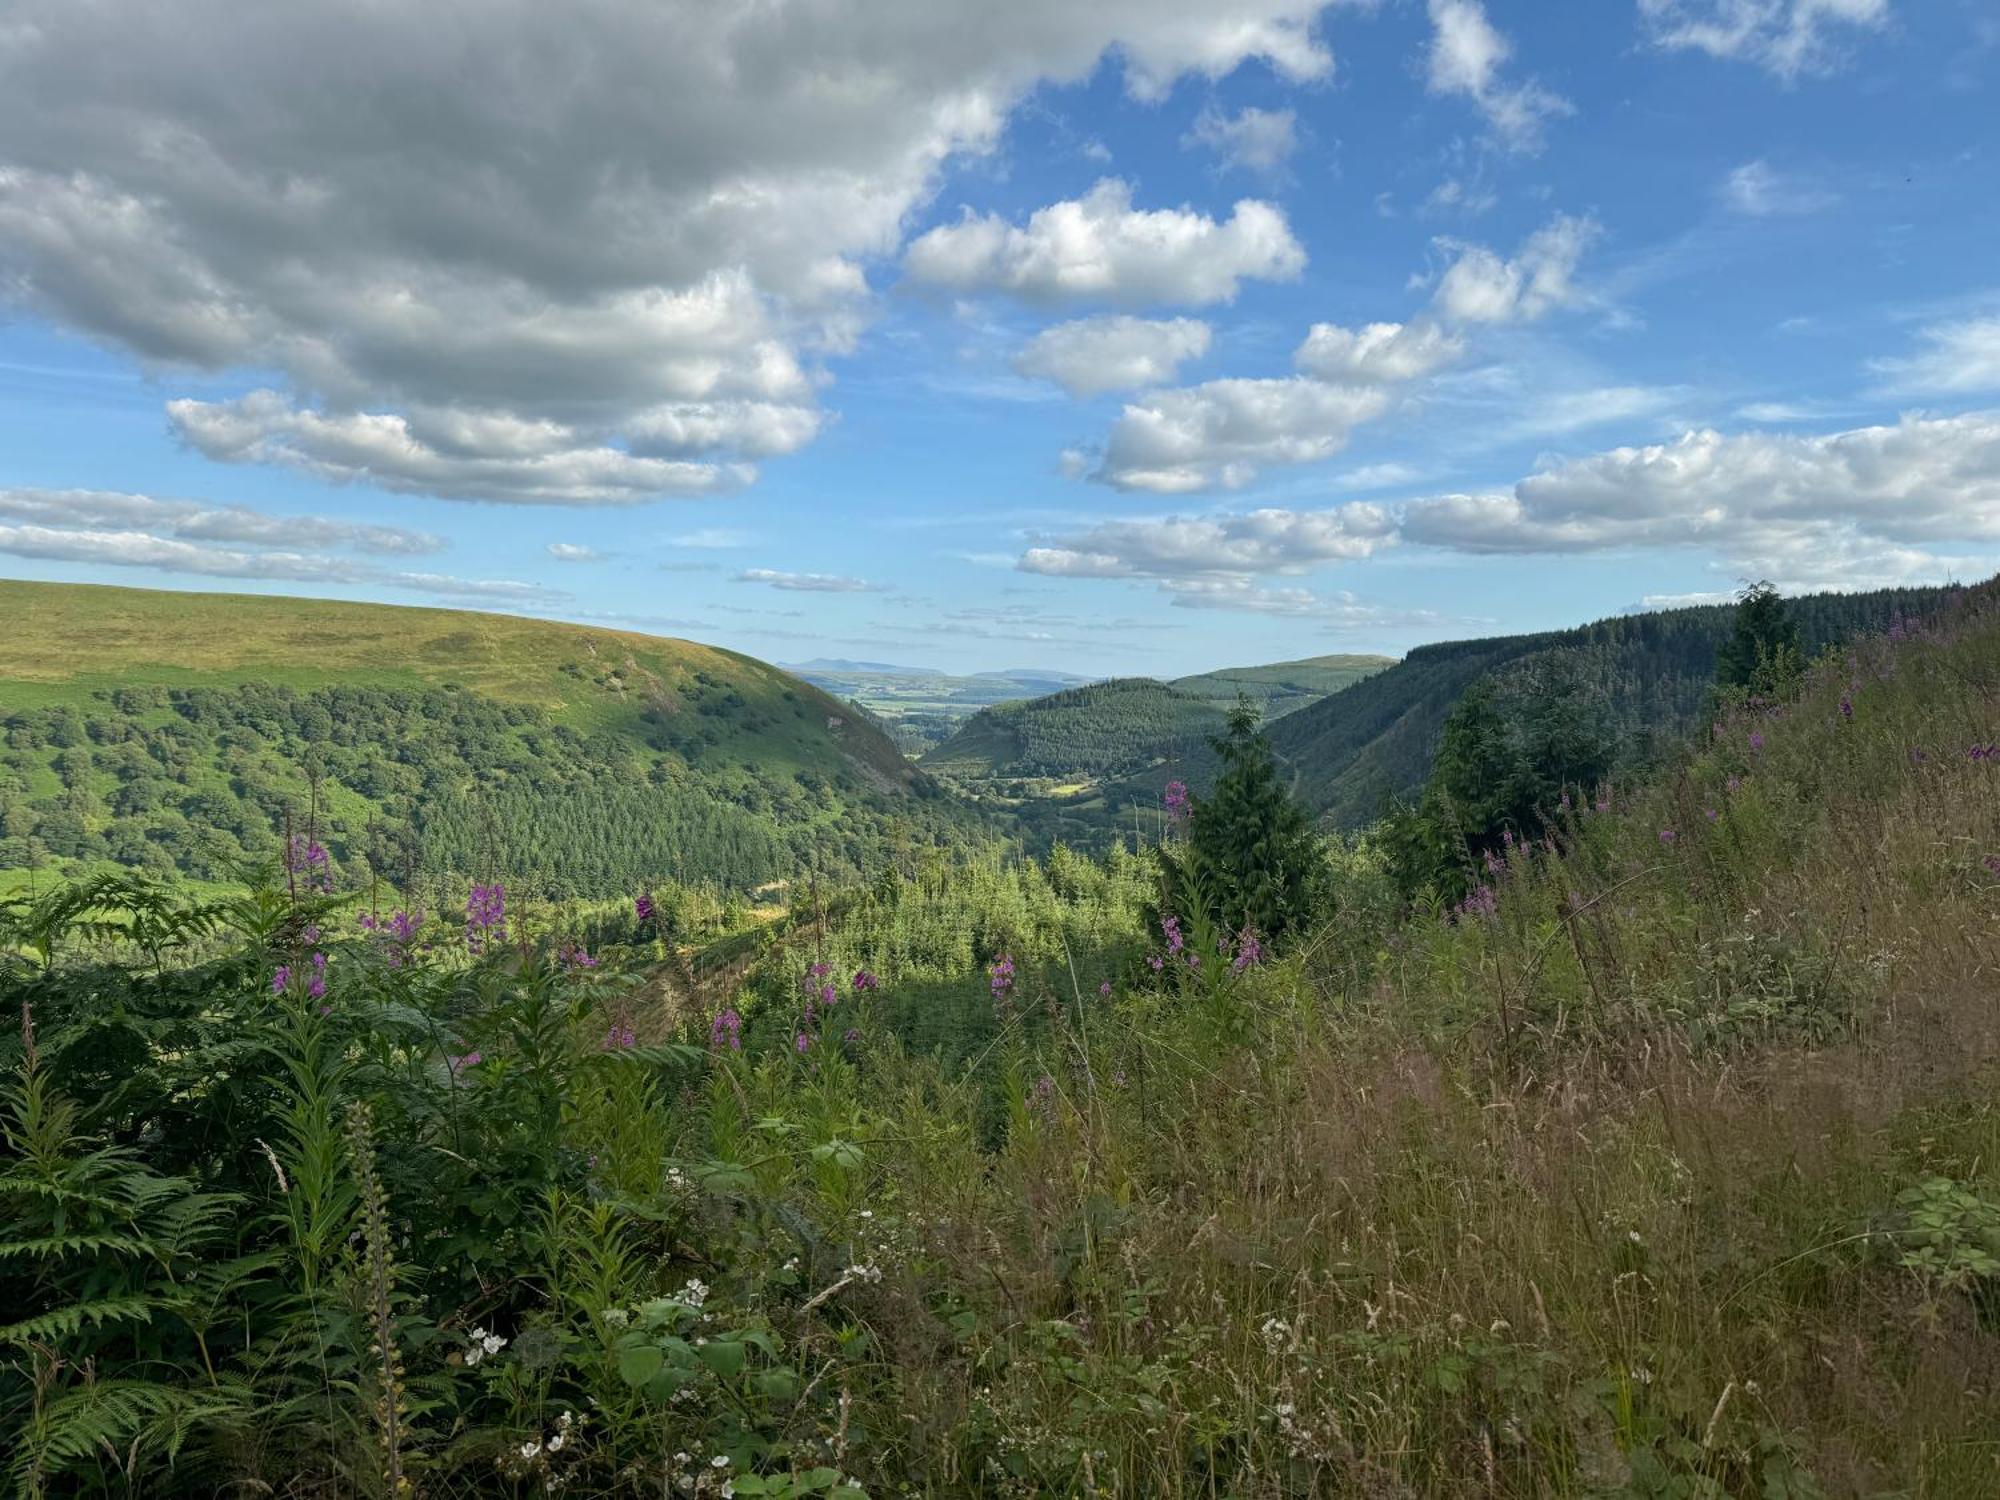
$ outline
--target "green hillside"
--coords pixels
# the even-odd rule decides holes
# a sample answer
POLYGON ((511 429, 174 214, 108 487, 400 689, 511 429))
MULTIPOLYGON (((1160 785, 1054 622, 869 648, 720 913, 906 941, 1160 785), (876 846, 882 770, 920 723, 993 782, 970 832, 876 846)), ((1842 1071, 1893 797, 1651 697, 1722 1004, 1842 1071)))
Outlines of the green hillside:
POLYGON ((1288 715, 1395 664, 1396 658, 1377 655, 1334 654, 1258 666, 1230 668, 1174 679, 1168 684, 1179 692, 1228 708, 1242 695, 1258 706, 1266 722, 1288 715))
POLYGON ((1225 712, 1214 704, 1148 678, 1110 679, 1029 700, 1006 703, 983 709, 948 741, 919 762, 927 770, 962 778, 1030 778, 1087 779, 1132 774, 1203 744, 1221 727, 1225 712))
MULTIPOLYGON (((1379 816, 1391 798, 1412 792, 1427 773, 1438 733, 1451 707, 1470 684, 1487 674, 1533 670, 1537 661, 1557 653, 1574 653, 1579 674, 1605 694, 1634 764, 1650 762, 1654 743, 1685 734, 1706 706, 1718 646, 1734 622, 1733 604, 1622 615, 1563 631, 1435 644, 1414 649, 1401 662, 1275 724, 1272 744, 1293 769, 1300 793, 1311 807, 1336 826, 1357 827, 1379 816)), ((1810 654, 1857 636, 1884 632, 1898 616, 1920 616, 1938 609, 1955 591, 1943 589, 1900 589, 1857 594, 1817 594, 1786 601, 1810 654)))
POLYGON ((0 868, 98 860, 209 877, 277 850, 285 829, 311 824, 344 872, 503 874, 567 895, 615 892, 652 877, 753 885, 804 866, 856 867, 887 838, 920 837, 963 820, 875 725, 818 689, 750 657, 685 641, 490 614, 310 600, 0 582, 0 609, 11 625, 0 645, 0 868))

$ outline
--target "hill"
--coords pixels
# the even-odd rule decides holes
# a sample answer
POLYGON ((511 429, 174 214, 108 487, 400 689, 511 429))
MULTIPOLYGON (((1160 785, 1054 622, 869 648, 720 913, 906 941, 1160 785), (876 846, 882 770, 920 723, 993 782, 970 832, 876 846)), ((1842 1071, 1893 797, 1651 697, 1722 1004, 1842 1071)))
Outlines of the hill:
POLYGON ((1085 780, 1132 774, 1201 745, 1221 728, 1225 714, 1219 706, 1149 678, 1126 678, 1074 687, 1039 698, 984 708, 943 745, 922 757, 924 769, 961 778, 1047 778, 1085 780))
POLYGON ((819 689, 748 656, 690 642, 509 616, 316 600, 0 582, 0 607, 11 627, 0 643, 0 868, 54 860, 99 860, 210 877, 279 848, 285 829, 311 825, 344 871, 507 875, 558 895, 608 893, 662 877, 751 886, 806 864, 855 866, 884 842, 957 817, 879 729, 819 689))
POLYGON ((1083 683, 1089 679, 1049 669, 1026 668, 961 675, 889 664, 823 658, 787 668, 798 676, 831 694, 865 708, 906 753, 918 756, 944 742, 980 709, 993 704, 1043 696, 1083 683))
POLYGON ((1266 665, 1223 669, 1174 679, 1168 684, 1181 693, 1227 707, 1244 695, 1258 706, 1266 723, 1290 714, 1395 664, 1396 658, 1386 656, 1334 654, 1266 665))
MULTIPOLYGON (((1413 649, 1400 663, 1282 720, 1270 731, 1274 748, 1294 768, 1300 793, 1311 808, 1336 827, 1356 827, 1377 818, 1391 799, 1416 789, 1426 775, 1443 718, 1467 687, 1487 674, 1532 670, 1539 659, 1558 653, 1574 653, 1583 678, 1605 693, 1634 765, 1650 764, 1655 743, 1686 734, 1706 707, 1717 650, 1734 623, 1734 605, 1714 605, 1620 615, 1568 630, 1430 645, 1413 649)), ((1898 589, 1854 594, 1814 594, 1786 601, 1810 655, 1861 635, 1883 633, 1900 616, 1921 616, 1938 610, 1956 591, 1944 589, 1898 589)))

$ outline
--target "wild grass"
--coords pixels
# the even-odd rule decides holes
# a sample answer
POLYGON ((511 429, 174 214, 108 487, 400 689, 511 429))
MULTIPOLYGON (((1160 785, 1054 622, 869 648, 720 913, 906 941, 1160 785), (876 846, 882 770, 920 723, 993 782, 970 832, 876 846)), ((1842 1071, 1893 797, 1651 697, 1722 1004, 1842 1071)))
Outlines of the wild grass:
MULTIPOLYGON (((842 985, 801 1050, 712 1047, 706 1018, 661 1037, 620 975, 556 962, 556 932, 468 961, 334 946, 327 1010, 268 981, 330 913, 269 899, 232 910, 239 956, 159 979, 91 969, 16 977, 43 1037, 13 1094, 0 1274, 33 1325, 10 1344, 0 1400, 27 1493, 274 1493, 571 1494, 1591 1497, 1989 1496, 2000 1489, 2000 751, 2000 611, 1978 594, 1932 630, 1823 662, 1796 700, 1729 714, 1655 786, 1624 789, 1483 874, 1488 896, 1458 912, 1403 912, 1365 845, 1343 849, 1323 922, 1281 958, 1231 977, 1221 962, 1151 971, 1116 871, 980 886, 1007 917, 975 938, 945 933, 949 870, 900 931, 877 899, 827 938, 829 957, 882 964, 880 994, 842 985), (118 1217, 137 1190, 168 1207, 199 1191, 246 1202, 229 1261, 266 1256, 218 1287, 200 1335, 147 1268, 224 1258, 204 1241, 163 1252, 165 1208, 118 1217), (1020 981, 998 1008, 983 972, 950 977, 961 940, 974 963, 1021 944, 1020 981), (91 1227, 47 1228, 41 1183, 87 1183, 91 1227), (92 1298, 150 1299, 151 1320, 82 1312, 92 1298), (142 1384, 121 1415, 89 1395, 107 1378, 142 1384), (350 1149, 342 1122, 362 1104, 373 1147, 350 1149), (117 1255, 84 1255, 81 1232, 121 1235, 117 1255), (930 1043, 957 1015, 975 1050, 930 1043), (379 1400, 401 1381, 392 1439, 379 1400)), ((747 1033, 791 1037, 798 976, 765 992, 747 1033)))

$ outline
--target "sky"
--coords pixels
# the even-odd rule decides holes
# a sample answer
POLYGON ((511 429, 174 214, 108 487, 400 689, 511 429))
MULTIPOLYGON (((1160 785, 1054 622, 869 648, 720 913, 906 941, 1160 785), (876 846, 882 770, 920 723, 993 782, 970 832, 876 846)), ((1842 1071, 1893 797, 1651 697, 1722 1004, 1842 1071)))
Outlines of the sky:
POLYGON ((0 13, 0 573, 20 578, 303 595, 500 610, 689 637, 779 661, 845 656, 966 672, 1023 667, 1148 676, 1577 623, 1635 608, 1723 598, 1760 577, 1790 591, 1974 580, 2000 570, 2000 23, 1989 0, 1008 0, 429 0, 301 0, 247 9, 231 0, 12 0, 0 13))

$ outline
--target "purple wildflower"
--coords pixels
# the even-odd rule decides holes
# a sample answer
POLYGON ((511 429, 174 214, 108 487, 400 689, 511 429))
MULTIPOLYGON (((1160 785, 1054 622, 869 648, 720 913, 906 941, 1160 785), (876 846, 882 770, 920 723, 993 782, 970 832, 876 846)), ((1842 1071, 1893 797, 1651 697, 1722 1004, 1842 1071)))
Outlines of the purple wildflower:
POLYGON ((1158 954, 1148 956, 1147 962, 1153 971, 1157 973, 1163 971, 1164 967, 1164 961, 1158 954))
POLYGON ((1239 936, 1236 954, 1231 964, 1231 974, 1240 975, 1245 969, 1260 962, 1263 955, 1261 945, 1254 932, 1246 927, 1239 936))
POLYGON ((849 1028, 843 1034, 843 1041, 848 1044, 852 1044, 856 1042, 860 1039, 860 1033, 858 1028, 849 1028))
POLYGON ((1839 703, 1839 711, 1842 718, 1848 720, 1852 719, 1854 710, 1851 698, 1848 694, 1843 693, 1839 703))
POLYGON ((1461 917, 1487 917, 1497 913, 1497 897, 1491 886, 1479 885, 1455 908, 1461 917))
POLYGON ((1185 942, 1177 916, 1169 914, 1162 918, 1162 929, 1167 939, 1169 955, 1176 955, 1181 952, 1185 942))
POLYGON ((643 892, 634 899, 634 911, 636 923, 642 926, 655 918, 657 910, 653 896, 650 892, 643 892))
POLYGON ((478 1066, 484 1058, 478 1049, 462 1055, 447 1055, 446 1060, 449 1074, 455 1078, 461 1075, 465 1070, 478 1066))
POLYGON ((1764 737, 1761 732, 1753 731, 1748 735, 1748 747, 1753 753, 1760 752, 1764 745, 1764 737))
POLYGON ((1002 954, 989 968, 989 986, 992 999, 997 1003, 1006 999, 1014 986, 1016 975, 1015 965, 1010 956, 1002 954))
POLYGON ((1098 990, 1099 995, 1105 997, 1111 996, 1113 992, 1113 984, 1108 980, 1101 983, 1098 990))
POLYGON ((1711 823, 1717 821, 1719 817, 1718 811, 1713 807, 1707 807, 1704 811, 1705 819, 1711 823))
POLYGON ((281 994, 290 986, 292 975, 290 965, 280 965, 274 970, 271 981, 271 990, 274 995, 281 994))
POLYGON ((1742 780, 1740 776, 1732 775, 1726 779, 1725 788, 1728 793, 1734 794, 1741 790, 1742 780))
POLYGON ((742 1018, 733 1008, 726 1008, 715 1016, 711 1032, 711 1045, 716 1050, 741 1051, 741 1040, 742 1018))
POLYGON ((869 970, 863 968, 856 971, 852 980, 852 988, 855 993, 872 992, 879 990, 880 986, 879 977, 869 970))
POLYGON ((327 986, 326 977, 327 957, 325 953, 316 951, 311 956, 311 973, 308 980, 307 991, 309 998, 316 1000, 324 998, 327 986))
POLYGON ((587 970, 599 967, 599 960, 591 955, 580 942, 568 941, 559 948, 556 955, 557 963, 565 969, 574 970, 587 970))
POLYGON ((1996 877, 2000 877, 2000 854, 1987 854, 1982 862, 1986 869, 1996 877))
POLYGON ((1188 789, 1185 783, 1177 779, 1168 783, 1164 790, 1164 804, 1169 817, 1177 823, 1183 820, 1188 816, 1191 804, 1188 789))
POLYGON ((1677 839, 1677 832, 1671 828, 1661 828, 1658 837, 1660 842, 1665 845, 1673 845, 1677 839))
POLYGON ((811 1039, 805 1031, 801 1030, 795 1036, 794 1046, 796 1054, 803 1055, 809 1051, 811 1044, 811 1039))
POLYGON ((608 1031, 602 1048, 607 1051, 633 1048, 636 1044, 636 1036, 629 1024, 614 1022, 608 1031))
POLYGON ((468 951, 474 955, 483 954, 488 941, 504 942, 506 938, 506 901, 504 885, 497 882, 491 885, 473 885, 466 905, 467 923, 466 939, 468 951))
POLYGON ((830 1007, 837 1002, 838 994, 836 986, 830 983, 823 986, 819 992, 819 1000, 823 1006, 830 1007))

